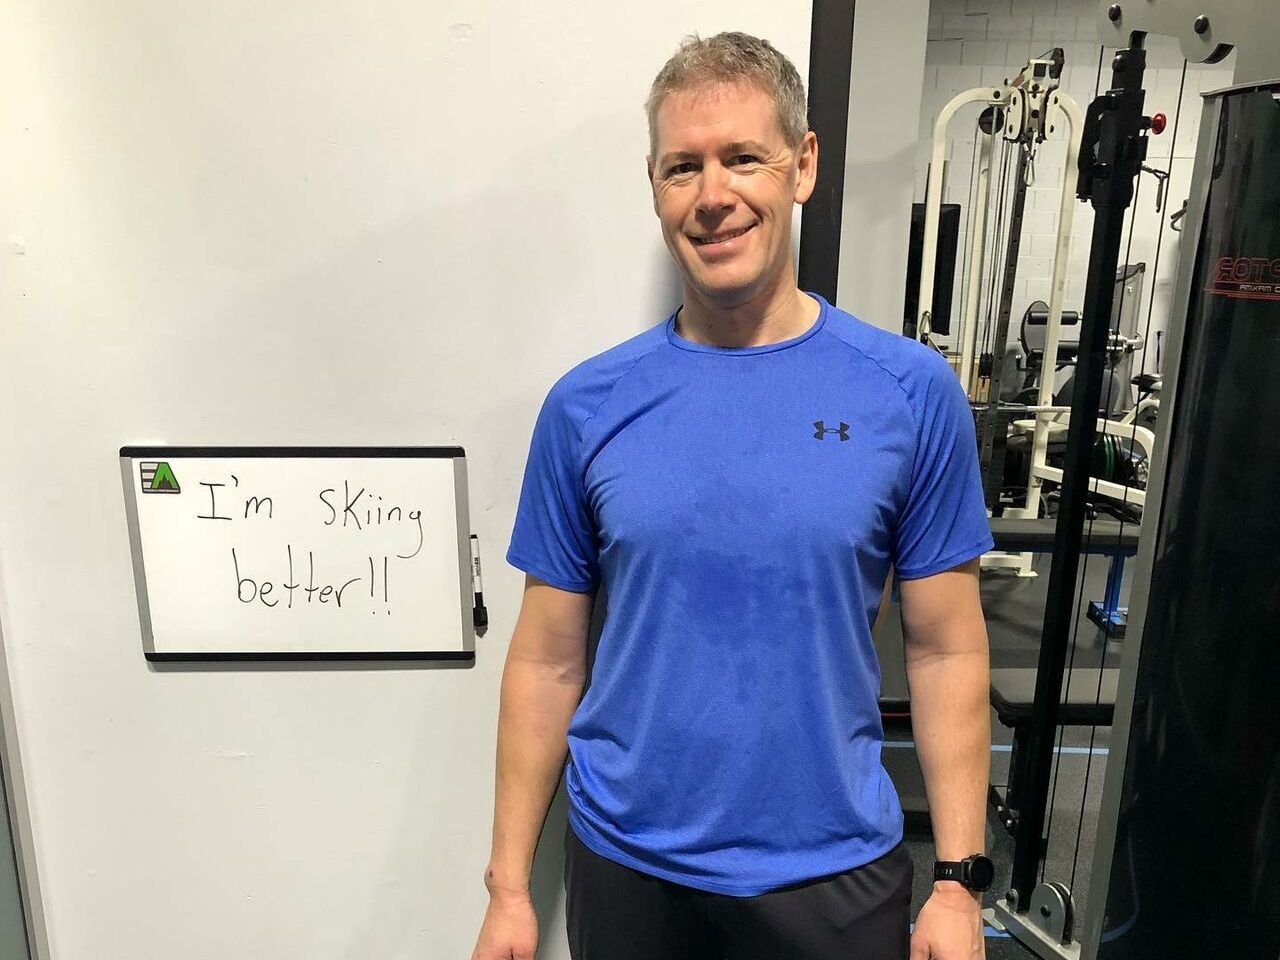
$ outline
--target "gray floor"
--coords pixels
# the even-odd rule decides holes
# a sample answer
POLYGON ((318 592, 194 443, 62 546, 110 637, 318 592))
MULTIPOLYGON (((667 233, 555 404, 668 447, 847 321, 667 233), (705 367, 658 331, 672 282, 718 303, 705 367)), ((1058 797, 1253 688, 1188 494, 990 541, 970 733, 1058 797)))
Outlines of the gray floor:
MULTIPOLYGON (((1049 834, 1051 840, 1043 878, 1067 883, 1072 890, 1079 917, 1088 911, 1087 893, 1098 811, 1109 746, 1110 728, 1066 728, 1055 763, 1055 780, 1049 834)), ((1037 557, 1038 578, 1024 578, 994 573, 984 574, 982 589, 994 667, 1034 667, 1038 659, 1049 564, 1048 556, 1037 557)), ((1106 641, 1092 623, 1083 617, 1075 633, 1074 665, 1077 669, 1119 665, 1119 645, 1106 641)), ((992 816, 987 819, 988 850, 997 867, 997 881, 984 901, 990 906, 1008 888, 1014 850, 1013 840, 992 816)), ((924 792, 910 742, 885 750, 885 761, 901 792, 924 792)), ((934 853, 929 839, 908 837, 917 872, 912 912, 917 911, 929 894, 934 853)), ((902 690, 906 680, 899 666, 890 662, 895 650, 900 653, 901 637, 896 615, 886 618, 891 627, 878 640, 884 662, 886 694, 902 690)), ((993 715, 992 782, 1003 785, 1008 771, 1010 733, 993 715)), ((1105 558, 1091 557, 1084 571, 1083 605, 1103 597, 1107 566, 1105 558)), ((1015 941, 992 931, 986 948, 989 960, 1035 956, 1015 941)))

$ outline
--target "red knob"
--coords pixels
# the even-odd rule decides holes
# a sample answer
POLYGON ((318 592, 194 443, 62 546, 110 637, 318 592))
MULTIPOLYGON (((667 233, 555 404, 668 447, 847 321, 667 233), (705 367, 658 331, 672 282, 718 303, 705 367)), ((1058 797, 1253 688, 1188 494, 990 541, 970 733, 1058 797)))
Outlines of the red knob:
POLYGON ((1167 116, 1163 113, 1155 113, 1151 119, 1151 130, 1153 134, 1159 135, 1164 131, 1167 125, 1167 116))

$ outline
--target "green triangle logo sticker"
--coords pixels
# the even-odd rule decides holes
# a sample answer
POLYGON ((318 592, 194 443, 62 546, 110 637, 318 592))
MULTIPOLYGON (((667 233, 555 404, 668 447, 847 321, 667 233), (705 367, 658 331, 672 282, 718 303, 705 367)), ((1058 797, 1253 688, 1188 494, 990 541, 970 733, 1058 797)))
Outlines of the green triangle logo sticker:
POLYGON ((140 462, 141 486, 143 493, 164 493, 175 494, 180 493, 180 486, 172 468, 167 461, 158 462, 140 462))

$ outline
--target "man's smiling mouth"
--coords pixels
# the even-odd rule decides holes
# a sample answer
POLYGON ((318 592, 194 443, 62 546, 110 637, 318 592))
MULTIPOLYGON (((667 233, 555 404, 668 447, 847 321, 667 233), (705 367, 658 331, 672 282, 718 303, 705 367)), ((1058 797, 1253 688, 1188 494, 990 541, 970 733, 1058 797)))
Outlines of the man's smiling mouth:
POLYGON ((691 240, 697 245, 703 246, 723 243, 743 235, 755 227, 755 222, 744 227, 733 230, 722 231, 702 236, 690 235, 691 240))

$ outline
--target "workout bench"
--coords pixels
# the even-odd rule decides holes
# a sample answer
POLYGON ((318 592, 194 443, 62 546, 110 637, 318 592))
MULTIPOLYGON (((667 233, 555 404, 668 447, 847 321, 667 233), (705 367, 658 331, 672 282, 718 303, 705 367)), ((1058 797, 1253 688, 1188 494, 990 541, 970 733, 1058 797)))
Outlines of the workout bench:
MULTIPOLYGON (((1037 672, 1036 668, 1004 668, 990 670, 990 701, 1000 722, 1014 731, 1007 786, 1003 794, 995 785, 989 785, 989 799, 1001 822, 1012 834, 1016 829, 1021 803, 1031 771, 1024 759, 1026 744, 1034 718, 1034 703, 1037 672)), ((1063 676, 1065 697, 1060 701, 1057 726, 1110 726, 1113 720, 1118 674, 1115 668, 1093 669, 1078 668, 1063 676)), ((1110 520, 1094 521, 1085 531, 1091 534, 1082 544, 1082 552, 1110 556, 1107 596, 1103 613, 1109 621, 1118 610, 1123 558, 1137 553, 1138 526, 1110 520)), ((1054 519, 991 519, 991 529, 998 550, 1048 552, 1053 549, 1056 523, 1054 519)))
MULTIPOLYGON (((1003 825, 1011 831, 1016 827, 1021 792, 1029 772, 1023 759, 1034 712, 1035 668, 1004 668, 991 670, 989 696, 1000 722, 1014 731, 1008 784, 1004 791, 989 784, 989 798, 1003 825)), ((1102 671, 1100 693, 1098 670, 1078 668, 1064 684, 1069 697, 1060 706, 1058 722, 1060 726, 1110 726, 1113 717, 1118 671, 1109 668, 1102 671)), ((1120 569, 1115 561, 1137 553, 1138 525, 1098 519, 1091 524, 1091 536, 1082 545, 1082 552, 1113 557, 1113 565, 1108 578, 1108 601, 1117 600, 1120 569)), ((991 518, 990 524, 997 551, 1044 553, 1053 551, 1056 520, 991 518)), ((908 833, 927 834, 930 828, 928 808, 916 764, 903 762, 906 751, 894 750, 885 757, 900 793, 908 833)), ((904 737, 911 737, 910 701, 897 690, 895 694, 881 695, 880 704, 883 727, 904 737)))
MULTIPOLYGON (((992 669, 990 676, 990 701, 1000 722, 1014 731, 1007 786, 1003 794, 995 784, 989 784, 989 800, 1002 824, 1011 834, 1015 833, 1021 805, 1032 767, 1023 759, 1034 718, 1034 701, 1037 672, 1035 668, 992 669)), ((1117 686, 1118 670, 1111 668, 1098 669, 1076 668, 1064 677, 1065 698, 1059 702, 1058 726, 1108 726, 1112 724, 1117 686)))

